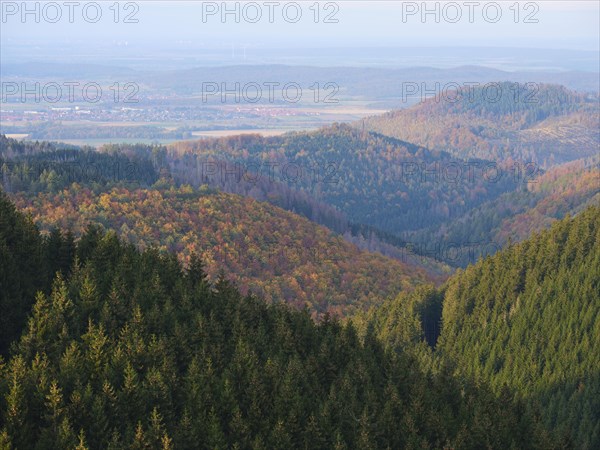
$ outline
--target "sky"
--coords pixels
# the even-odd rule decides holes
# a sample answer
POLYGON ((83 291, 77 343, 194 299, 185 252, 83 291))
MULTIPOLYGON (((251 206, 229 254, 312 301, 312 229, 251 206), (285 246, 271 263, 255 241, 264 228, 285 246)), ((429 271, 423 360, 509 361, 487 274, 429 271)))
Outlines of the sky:
POLYGON ((69 23, 69 7, 63 2, 27 2, 27 8, 40 11, 22 16, 22 1, 2 1, 2 19, 0 35, 3 45, 25 40, 51 42, 60 42, 66 39, 79 40, 135 42, 187 43, 208 45, 228 41, 273 47, 306 46, 336 47, 341 46, 441 46, 459 45, 558 48, 597 50, 599 44, 600 14, 599 1, 560 1, 516 2, 512 0, 493 2, 481 1, 429 2, 407 2, 403 1, 269 2, 206 2, 198 1, 178 2, 144 1, 128 2, 97 2, 100 8, 83 1, 72 9, 72 23, 69 23), (222 16, 224 9, 235 10, 239 11, 222 16), (102 16, 94 23, 98 9, 102 16), (423 16, 424 9, 433 11, 423 16))
MULTIPOLYGON (((262 60, 272 62, 278 58, 265 49, 290 51, 285 63, 292 61, 311 63, 316 61, 305 55, 292 56, 297 49, 344 49, 344 59, 354 49, 370 47, 382 49, 404 47, 452 48, 457 47, 489 47, 574 50, 593 52, 583 56, 581 65, 575 52, 568 67, 598 71, 600 15, 600 1, 444 1, 440 2, 404 1, 260 1, 252 2, 154 1, 116 2, 112 0, 95 2, 79 1, 73 7, 67 2, 27 2, 25 15, 22 1, 1 1, 0 62, 7 63, 66 57, 72 54, 76 62, 104 62, 109 58, 125 60, 135 54, 138 59, 187 59, 199 49, 218 49, 220 55, 207 59, 210 63, 249 57, 261 62, 261 50, 265 56, 262 60)), ((322 56, 323 65, 336 52, 322 56)), ((504 62, 499 60, 495 67, 503 67, 504 62)), ((434 54, 428 61, 439 58, 434 54)), ((497 57, 506 59, 506 53, 497 57)))

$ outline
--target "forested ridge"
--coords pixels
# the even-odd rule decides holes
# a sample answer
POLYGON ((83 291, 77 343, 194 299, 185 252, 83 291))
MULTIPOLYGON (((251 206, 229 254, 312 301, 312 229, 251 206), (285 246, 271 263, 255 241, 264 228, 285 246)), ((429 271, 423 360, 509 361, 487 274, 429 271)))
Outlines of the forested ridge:
POLYGON ((6 192, 35 194, 40 192, 47 193, 57 192, 75 183, 88 185, 96 191, 110 185, 124 185, 149 186, 157 182, 161 176, 168 175, 163 172, 160 156, 160 147, 139 145, 123 147, 107 146, 102 153, 90 148, 82 148, 44 142, 22 142, 0 135, 0 183, 6 192))
POLYGON ((57 227, 70 230, 77 238, 83 234, 88 224, 97 224, 142 249, 153 247, 161 251, 176 253, 183 265, 188 263, 192 253, 201 254, 209 280, 215 280, 222 269, 244 294, 253 292, 269 302, 284 301, 301 308, 307 306, 315 316, 325 313, 342 316, 381 301, 397 292, 425 282, 441 282, 447 277, 448 269, 434 261, 422 261, 403 253, 393 260, 376 253, 361 251, 341 236, 298 215, 250 198, 216 191, 204 185, 197 189, 177 184, 171 177, 164 146, 120 145, 105 146, 100 152, 89 149, 58 148, 52 143, 22 143, 9 139, 0 143, 0 166, 3 187, 11 192, 11 197, 46 233, 57 227))
POLYGON ((281 194, 276 189, 280 183, 297 190, 309 193, 314 199, 337 208, 352 222, 369 225, 390 233, 397 233, 442 223, 467 211, 472 208, 505 192, 514 190, 524 182, 523 178, 514 176, 513 167, 497 165, 491 161, 474 158, 468 159, 457 158, 444 151, 432 150, 379 134, 361 131, 344 124, 336 124, 316 131, 292 133, 281 136, 265 138, 255 135, 175 143, 169 146, 169 159, 174 177, 193 185, 207 184, 222 189, 274 189, 260 194, 266 197, 281 194), (214 167, 218 161, 228 162, 230 166, 214 167), (260 181, 269 180, 266 188, 260 181))
MULTIPOLYGON (((384 136, 352 129, 342 123, 313 132, 295 133, 279 137, 241 136, 169 145, 167 158, 174 178, 195 185, 207 184, 218 189, 253 197, 295 211, 340 233, 365 248, 389 255, 414 253, 439 259, 452 266, 463 267, 503 247, 509 240, 523 240, 535 231, 547 228, 555 220, 579 211, 595 201, 600 191, 598 159, 596 154, 542 170, 539 163, 511 158, 510 152, 495 161, 459 158, 443 151, 436 151, 384 136)), ((513 114, 523 115, 523 126, 528 126, 533 117, 556 117, 592 107, 584 96, 574 95, 563 89, 547 87, 541 93, 566 104, 561 106, 539 102, 518 107, 513 114)), ((490 106, 489 120, 497 127, 497 115, 505 114, 513 104, 500 102, 490 106)), ((571 156, 590 154, 589 150, 598 146, 599 141, 572 148, 571 156)), ((478 118, 489 117, 477 109, 474 114, 478 118)))
POLYGON ((430 148, 449 152, 458 157, 464 158, 473 157, 500 161, 509 158, 519 161, 532 161, 544 168, 584 157, 594 156, 600 142, 600 113, 598 96, 571 91, 562 86, 548 84, 500 82, 471 88, 449 89, 412 107, 368 118, 356 124, 357 128, 370 130, 430 148))
POLYGON ((280 137, 241 136, 174 144, 169 147, 142 145, 105 145, 98 151, 57 144, 22 142, 0 137, 0 168, 4 190, 30 198, 71 189, 73 183, 89 188, 97 195, 115 186, 130 189, 151 188, 163 191, 188 185, 201 189, 215 189, 270 203, 325 226, 361 249, 382 254, 413 266, 423 265, 437 277, 448 271, 436 259, 455 267, 462 267, 503 246, 509 239, 522 240, 532 232, 549 226, 552 221, 578 211, 594 201, 600 188, 597 158, 591 157, 553 167, 545 173, 538 166, 510 160, 499 163, 481 160, 464 160, 380 135, 358 131, 342 124, 312 132, 294 133, 280 137))
POLYGON ((187 263, 193 253, 201 254, 209 279, 216 280, 221 270, 226 270, 228 279, 235 282, 243 293, 252 292, 271 302, 284 301, 301 308, 306 306, 316 315, 327 312, 342 316, 379 302, 401 290, 410 289, 416 285, 434 281, 441 282, 445 278, 416 265, 390 259, 375 253, 363 252, 326 228, 269 204, 236 195, 206 190, 195 190, 188 186, 166 190, 116 187, 97 193, 83 186, 74 185, 55 194, 39 194, 34 197, 14 195, 15 201, 42 229, 49 231, 56 227, 70 229, 77 236, 83 235, 88 224, 97 224, 108 230, 114 230, 118 236, 142 249, 153 247, 161 251, 175 253, 182 263, 187 263))
POLYGON ((597 448, 600 444, 600 380, 598 371, 600 364, 600 207, 594 206, 580 213, 573 219, 568 218, 523 242, 505 249, 498 255, 468 268, 461 274, 448 282, 444 300, 442 333, 439 342, 440 349, 454 359, 465 372, 490 380, 495 390, 506 384, 524 398, 538 398, 544 407, 544 420, 554 425, 576 445, 586 448, 597 448))
MULTIPOLYGON (((223 278, 208 284, 200 259, 194 256, 185 270, 173 254, 139 250, 92 226, 77 242, 64 232, 45 238, 0 192, 0 248, 3 254, 0 270, 1 286, 14 282, 12 294, 23 300, 18 303, 29 319, 4 340, 12 341, 11 350, 0 362, 0 444, 3 449, 122 448, 150 449, 195 448, 309 449, 330 448, 551 448, 552 444, 533 416, 526 413, 519 401, 494 396, 485 385, 454 377, 447 370, 436 373, 421 369, 412 355, 386 350, 369 329, 361 338, 350 321, 344 325, 327 317, 316 325, 306 311, 296 311, 282 304, 270 305, 253 296, 242 297, 234 286, 223 278), (15 271, 41 255, 39 271, 28 273, 15 271)), ((2 312, 10 306, 11 296, 0 296, 2 312)))
POLYGON ((397 299, 372 310, 362 320, 363 325, 370 322, 379 337, 391 347, 417 355, 425 364, 434 366, 449 361, 455 364, 455 374, 474 378, 489 383, 497 395, 512 395, 521 400, 553 430, 555 442, 566 448, 595 449, 600 445, 600 313, 600 207, 596 205, 586 209, 573 218, 569 216, 518 244, 512 244, 495 255, 457 272, 439 289, 423 287, 411 293, 400 294, 397 299))

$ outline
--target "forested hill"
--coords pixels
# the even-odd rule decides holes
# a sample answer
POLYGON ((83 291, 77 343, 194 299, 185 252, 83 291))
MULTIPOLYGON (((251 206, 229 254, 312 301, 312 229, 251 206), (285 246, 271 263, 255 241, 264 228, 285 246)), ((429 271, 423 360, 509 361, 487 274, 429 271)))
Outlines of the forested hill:
POLYGON ((232 194, 221 193, 205 189, 195 190, 188 186, 175 189, 110 188, 97 193, 84 186, 74 185, 55 194, 41 193, 36 196, 13 195, 18 205, 46 231, 59 227, 72 230, 76 236, 83 234, 88 224, 95 224, 116 232, 118 236, 142 249, 152 247, 177 254, 182 262, 187 263, 193 253, 201 254, 210 279, 215 280, 223 268, 228 279, 235 282, 243 293, 250 291, 260 295, 267 301, 284 301, 301 308, 306 305, 315 314, 329 313, 343 315, 379 302, 401 290, 411 289, 416 285, 445 279, 422 267, 387 258, 379 254, 361 251, 331 231, 304 218, 266 203, 232 194))
POLYGON ((596 449, 600 447, 600 266, 600 206, 591 206, 573 218, 569 217, 557 222, 550 228, 458 272, 439 290, 424 288, 412 293, 402 294, 394 301, 370 312, 370 321, 384 341, 396 348, 413 348, 415 343, 426 341, 435 346, 434 357, 441 361, 454 361, 457 373, 491 383, 495 392, 501 394, 508 388, 516 398, 520 398, 554 430, 556 442, 566 448, 596 449))
POLYGON ((410 108, 368 118, 355 125, 360 128, 378 132, 434 149, 448 151, 459 157, 477 157, 482 159, 532 161, 545 168, 568 161, 595 155, 600 144, 600 113, 598 97, 574 92, 556 85, 519 84, 504 82, 476 87, 445 91, 438 96, 426 100, 410 108))
POLYGON ((348 125, 338 124, 311 132, 292 133, 281 136, 265 138, 255 135, 177 143, 169 146, 173 177, 198 185, 204 183, 223 189, 238 191, 245 186, 247 191, 265 189, 261 195, 265 198, 282 195, 279 185, 284 184, 294 189, 307 192, 315 199, 338 208, 353 222, 369 225, 391 233, 417 229, 441 223, 464 213, 472 208, 505 192, 515 189, 524 179, 515 179, 510 168, 500 167, 489 161, 458 159, 443 151, 434 151, 392 138, 355 129, 348 125), (228 161, 229 167, 218 166, 217 161, 228 161))
MULTIPOLYGON (((161 250, 176 253, 183 264, 187 263, 193 252, 201 254, 210 280, 216 279, 221 269, 225 269, 229 280, 233 281, 244 294, 251 291, 269 301, 285 301, 301 308, 306 305, 315 316, 327 312, 342 315, 378 302, 401 290, 410 289, 424 282, 441 282, 448 276, 449 268, 430 259, 418 259, 402 249, 390 246, 395 261, 377 253, 362 251, 332 231, 305 218, 267 203, 207 188, 193 189, 188 185, 178 186, 170 176, 164 146, 122 145, 105 146, 101 150, 61 148, 59 144, 20 142, 5 138, 0 144, 0 182, 19 206, 31 214, 35 222, 48 232, 56 226, 71 230, 76 236, 82 235, 88 224, 97 224, 143 249, 153 246, 161 250)), ((382 246, 370 239, 361 246, 376 250, 382 246)))
POLYGON ((568 218, 553 225, 551 229, 541 233, 469 268, 449 281, 445 292, 441 335, 438 345, 440 350, 451 357, 465 373, 479 376, 491 382, 496 390, 507 384, 526 399, 538 399, 544 406, 544 416, 548 423, 555 423, 582 448, 598 448, 600 444, 600 350, 600 207, 594 206, 580 213, 574 219, 568 218))
POLYGON ((448 372, 424 374, 410 356, 386 351, 370 332, 361 341, 352 325, 325 319, 317 326, 306 312, 300 312, 283 305, 270 305, 255 297, 243 297, 223 277, 209 286, 198 258, 184 271, 175 256, 150 250, 142 253, 111 235, 91 228, 74 246, 51 245, 0 192, 0 296, 2 316, 17 303, 21 313, 30 313, 26 327, 22 320, 7 339, 14 342, 10 356, 0 360, 0 447, 4 449, 118 449, 212 449, 230 448, 269 449, 482 448, 552 448, 534 419, 506 397, 497 400, 484 386, 451 377, 448 372))

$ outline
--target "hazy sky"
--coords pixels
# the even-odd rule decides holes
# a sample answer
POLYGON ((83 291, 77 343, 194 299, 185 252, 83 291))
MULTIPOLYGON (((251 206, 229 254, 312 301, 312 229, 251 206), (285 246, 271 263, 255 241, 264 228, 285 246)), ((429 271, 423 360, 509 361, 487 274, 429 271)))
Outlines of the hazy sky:
POLYGON ((89 40, 123 45, 131 43, 156 43, 166 47, 173 45, 212 46, 229 42, 242 45, 277 47, 430 46, 448 46, 459 45, 517 47, 562 48, 597 50, 599 45, 600 11, 598 1, 489 1, 427 2, 426 8, 434 12, 422 17, 422 2, 378 1, 356 1, 316 2, 312 0, 301 2, 227 2, 227 9, 240 11, 236 21, 236 12, 222 17, 222 2, 163 2, 157 1, 135 2, 118 2, 119 16, 115 17, 114 1, 92 3, 83 1, 73 8, 72 24, 69 20, 69 6, 62 2, 28 2, 28 8, 40 11, 22 17, 21 2, 2 1, 1 45, 5 48, 18 43, 37 41, 58 44, 66 40, 89 40), (127 14, 138 23, 124 23, 127 14), (93 24, 98 10, 103 15, 93 24), (325 24, 326 17, 334 21, 325 24), (82 14, 85 5, 87 16, 82 14), (302 15, 295 21, 299 11, 302 15))

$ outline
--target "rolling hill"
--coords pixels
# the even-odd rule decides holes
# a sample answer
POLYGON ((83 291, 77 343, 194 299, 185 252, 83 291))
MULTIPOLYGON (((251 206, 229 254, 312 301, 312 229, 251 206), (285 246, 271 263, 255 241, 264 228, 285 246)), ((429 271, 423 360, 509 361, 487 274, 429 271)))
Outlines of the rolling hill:
POLYGON ((428 99, 412 107, 368 118, 355 125, 433 149, 449 152, 461 158, 474 157, 498 161, 510 159, 525 162, 533 162, 544 168, 565 162, 595 155, 600 144, 600 112, 598 96, 578 93, 557 85, 517 84, 510 82, 494 83, 489 89, 481 86, 470 89, 464 88, 428 99))
POLYGON ((316 316, 327 312, 340 315, 382 300, 393 293, 429 281, 440 282, 448 275, 449 268, 432 260, 421 260, 404 254, 394 260, 377 253, 362 251, 338 234, 303 217, 270 204, 238 195, 219 192, 205 186, 195 190, 188 185, 176 185, 170 175, 163 148, 144 146, 109 146, 100 152, 45 143, 21 143, 5 138, 0 144, 0 163, 3 186, 20 207, 25 209, 45 232, 55 227, 72 230, 76 237, 84 233, 88 225, 99 225, 143 249, 151 247, 176 253, 183 264, 187 264, 192 254, 201 254, 210 280, 218 279, 219 268, 225 268, 244 294, 251 291, 271 302, 284 301, 300 307, 307 305, 316 316))
POLYGON ((314 200, 337 208, 352 222, 371 226, 389 233, 398 233, 444 222, 519 186, 524 180, 514 176, 511 167, 498 165, 493 162, 475 159, 463 160, 441 151, 431 150, 392 138, 357 130, 347 125, 339 124, 312 132, 292 133, 281 136, 264 138, 256 135, 248 135, 173 144, 169 146, 170 167, 174 178, 193 185, 207 184, 225 190, 253 192, 266 198, 277 196, 280 185, 309 194, 314 200))
MULTIPOLYGON (((169 147, 167 159, 174 179, 199 186, 203 184, 222 190, 256 198, 298 213, 339 233, 362 248, 378 251, 406 262, 406 255, 432 257, 456 267, 462 267, 502 248, 510 240, 519 241, 570 213, 574 213, 597 200, 600 184, 596 155, 543 170, 535 164, 509 159, 503 162, 460 158, 445 152, 428 149, 381 135, 350 128, 346 125, 337 125, 312 132, 266 138, 251 135, 174 144, 169 147)), ((545 109, 533 110, 526 106, 513 113, 511 120, 533 124, 541 114, 554 114, 564 107, 553 103, 545 109)), ((504 114, 502 104, 489 112, 473 107, 470 113, 495 124, 494 117, 504 114)), ((565 91, 548 91, 558 98, 565 95, 573 110, 580 108, 580 98, 565 91)))
POLYGON ((284 301, 301 308, 305 305, 315 314, 329 313, 342 315, 381 301, 398 290, 410 289, 416 285, 433 280, 441 281, 445 277, 433 274, 420 266, 406 264, 375 253, 363 252, 326 228, 277 207, 239 196, 207 190, 195 191, 188 187, 167 190, 114 188, 96 194, 88 188, 76 184, 55 194, 40 193, 35 197, 20 195, 13 196, 17 204, 45 231, 56 227, 72 230, 76 236, 82 235, 89 224, 98 224, 108 230, 114 230, 118 236, 142 249, 153 247, 178 254, 182 263, 187 263, 192 253, 201 254, 210 280, 217 279, 221 268, 226 269, 229 278, 237 284, 243 293, 254 292, 269 301, 284 301))

